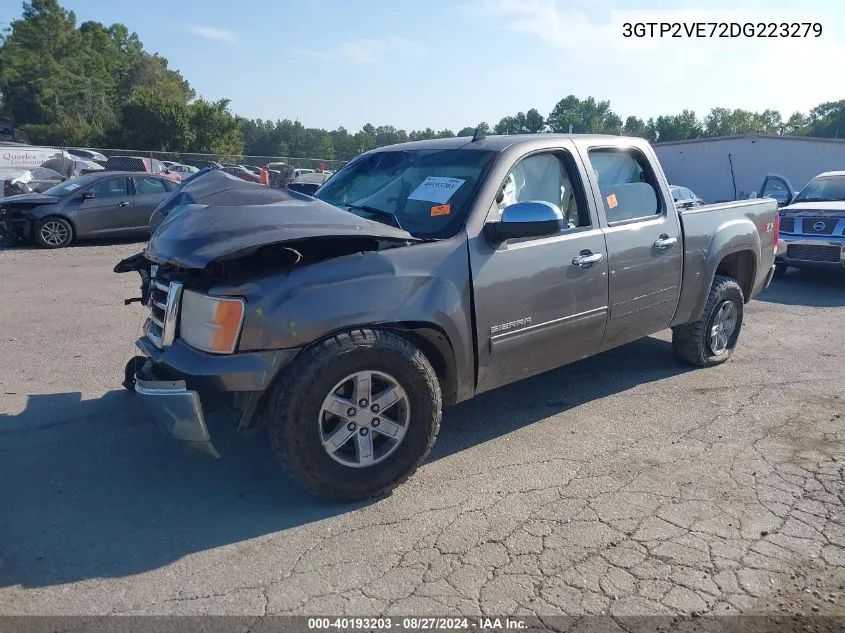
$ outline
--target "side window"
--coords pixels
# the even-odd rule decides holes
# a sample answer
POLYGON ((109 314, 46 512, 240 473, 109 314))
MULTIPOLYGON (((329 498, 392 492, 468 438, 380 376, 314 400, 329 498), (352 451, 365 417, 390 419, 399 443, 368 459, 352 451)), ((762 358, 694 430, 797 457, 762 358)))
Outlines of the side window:
POLYGON ((496 198, 495 204, 500 217, 506 207, 517 202, 534 201, 543 201, 551 203, 560 208, 568 224, 569 229, 591 226, 589 212, 580 189, 576 189, 580 183, 577 173, 571 158, 554 153, 541 153, 524 158, 515 165, 505 179, 496 198))
POLYGON ((164 182, 162 180, 154 178, 145 178, 135 178, 136 187, 138 195, 153 194, 162 194, 167 192, 164 182))
POLYGON ((638 219, 646 220, 662 212, 656 180, 644 157, 634 150, 602 149, 595 149, 588 152, 589 159, 597 179, 608 223, 627 221, 638 219))
POLYGON ((114 178, 101 181, 95 184, 88 189, 96 198, 113 197, 121 197, 127 194, 125 178, 114 178))

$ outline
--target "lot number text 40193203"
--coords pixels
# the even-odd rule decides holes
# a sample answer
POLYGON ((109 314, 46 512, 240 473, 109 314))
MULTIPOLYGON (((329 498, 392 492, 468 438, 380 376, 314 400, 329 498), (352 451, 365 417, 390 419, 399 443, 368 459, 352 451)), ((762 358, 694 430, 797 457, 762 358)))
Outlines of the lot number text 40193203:
POLYGON ((462 630, 491 631, 498 631, 521 630, 527 627, 526 621, 520 618, 466 617, 387 617, 370 618, 350 617, 324 617, 308 618, 308 630, 340 630, 344 631, 361 630, 370 631, 396 629, 411 631, 462 630))
POLYGON ((677 22, 624 22, 622 26, 622 36, 626 38, 737 38, 819 38, 823 32, 823 25, 819 22, 677 22))

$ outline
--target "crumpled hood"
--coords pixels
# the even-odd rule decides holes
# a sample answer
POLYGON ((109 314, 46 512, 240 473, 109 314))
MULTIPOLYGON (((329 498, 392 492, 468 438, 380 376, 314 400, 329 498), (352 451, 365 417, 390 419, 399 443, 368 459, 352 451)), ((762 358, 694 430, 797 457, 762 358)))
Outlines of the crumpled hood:
POLYGON ((222 261, 246 255, 263 246, 313 238, 368 238, 399 241, 419 241, 407 232, 381 223, 365 219, 316 199, 294 192, 243 181, 216 169, 192 178, 178 187, 157 208, 168 215, 154 233, 145 252, 147 258, 162 264, 167 263, 184 268, 202 269, 213 261, 222 261))
POLYGON ((802 214, 825 215, 845 216, 845 201, 826 201, 822 202, 802 202, 796 203, 780 208, 780 214, 782 215, 786 213, 798 215, 802 214))
POLYGON ((21 194, 5 197, 0 197, 0 204, 25 204, 29 205, 52 204, 59 202, 60 198, 52 196, 48 196, 37 193, 30 193, 28 194, 21 194))

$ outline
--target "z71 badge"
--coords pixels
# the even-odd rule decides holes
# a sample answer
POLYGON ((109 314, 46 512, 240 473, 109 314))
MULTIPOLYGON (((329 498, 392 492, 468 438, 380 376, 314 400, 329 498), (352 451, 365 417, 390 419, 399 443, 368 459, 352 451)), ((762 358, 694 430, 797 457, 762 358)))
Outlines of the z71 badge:
POLYGON ((491 327, 490 333, 495 334, 530 325, 532 321, 532 317, 525 317, 510 322, 492 326, 491 327))

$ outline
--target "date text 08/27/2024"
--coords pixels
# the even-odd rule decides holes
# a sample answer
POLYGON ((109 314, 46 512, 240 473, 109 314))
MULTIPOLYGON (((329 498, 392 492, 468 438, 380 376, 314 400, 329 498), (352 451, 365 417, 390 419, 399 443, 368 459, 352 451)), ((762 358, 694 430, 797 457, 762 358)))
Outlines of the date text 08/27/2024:
POLYGON ((308 630, 342 630, 346 631, 363 630, 390 630, 394 628, 409 631, 442 630, 475 630, 484 631, 521 630, 527 628, 527 622, 521 619, 515 618, 480 617, 471 618, 461 617, 405 617, 401 618, 381 617, 368 618, 364 617, 318 618, 308 618, 308 630))

